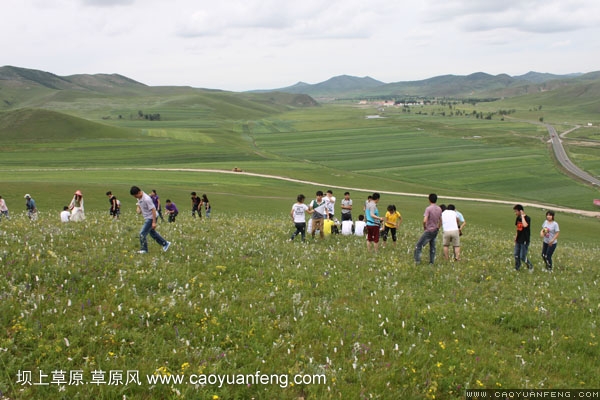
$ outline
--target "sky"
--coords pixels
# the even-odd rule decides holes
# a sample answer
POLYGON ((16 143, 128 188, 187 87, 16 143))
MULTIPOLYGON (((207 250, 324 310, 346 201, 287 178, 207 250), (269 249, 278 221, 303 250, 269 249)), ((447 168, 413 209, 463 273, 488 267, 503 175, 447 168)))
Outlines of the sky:
POLYGON ((498 74, 521 75, 531 71, 559 74, 592 72, 600 69, 600 0, 590 0, 302 0, 1 0, 0 66, 9 65, 45 71, 61 76, 77 74, 117 73, 150 86, 187 86, 238 91, 282 88, 301 81, 314 84, 339 75, 368 76, 386 83, 419 80, 447 74, 466 75, 476 72, 498 74))

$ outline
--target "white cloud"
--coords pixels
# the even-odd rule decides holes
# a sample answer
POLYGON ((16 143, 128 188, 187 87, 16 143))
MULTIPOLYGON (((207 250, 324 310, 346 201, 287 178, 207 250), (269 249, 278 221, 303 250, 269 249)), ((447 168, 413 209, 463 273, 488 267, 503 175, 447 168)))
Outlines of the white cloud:
POLYGON ((82 4, 87 6, 106 7, 121 6, 125 6, 134 4, 135 0, 81 0, 82 4))
POLYGON ((287 86, 301 80, 314 83, 342 74, 369 76, 387 82, 422 79, 442 74, 466 74, 477 71, 517 75, 533 70, 561 73, 597 70, 598 42, 593 40, 600 34, 600 3, 595 0, 506 0, 499 2, 472 0, 421 1, 357 0, 307 0, 300 2, 277 0, 232 0, 225 2, 210 0, 52 0, 6 0, 0 30, 0 65, 13 65, 44 70, 61 75, 102 72, 123 74, 149 85, 183 85, 239 90, 287 86))

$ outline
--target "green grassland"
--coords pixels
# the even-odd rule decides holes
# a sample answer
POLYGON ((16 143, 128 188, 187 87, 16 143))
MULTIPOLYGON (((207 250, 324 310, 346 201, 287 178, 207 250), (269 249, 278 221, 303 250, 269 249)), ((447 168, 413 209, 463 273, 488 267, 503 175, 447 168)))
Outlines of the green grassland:
MULTIPOLYGON (((275 94, 236 94, 180 88, 154 88, 149 91, 87 96, 69 91, 46 93, 43 98, 18 100, 37 107, 0 111, 0 193, 7 202, 12 218, 0 221, 0 323, 5 333, 0 342, 0 398, 259 399, 359 398, 460 399, 466 388, 598 388, 598 355, 598 219, 558 212, 561 233, 553 274, 541 273, 539 229, 546 209, 557 206, 593 210, 592 199, 600 197, 597 189, 571 179, 556 166, 535 106, 543 104, 544 120, 567 128, 593 117, 593 107, 582 107, 571 115, 557 102, 535 98, 462 106, 466 114, 516 108, 510 118, 479 119, 469 116, 443 116, 438 105, 405 112, 390 107, 384 111, 349 103, 306 107, 304 98, 275 94), (348 187, 359 213, 368 193, 382 191, 380 211, 395 203, 404 218, 397 247, 389 245, 377 254, 367 253, 363 238, 335 236, 306 243, 286 242, 293 229, 288 213, 299 192, 311 199, 316 191, 332 188, 339 201, 348 187), (138 371, 144 375, 209 374, 323 374, 328 382, 319 384, 280 385, 90 384, 24 385, 15 378, 20 370, 47 373, 81 370, 88 382, 94 371, 138 371), (440 243, 435 267, 413 265, 412 249, 421 232, 422 215, 430 192, 440 193, 440 203, 455 203, 469 223, 462 239, 463 259, 459 264, 442 260, 440 243), (141 221, 129 192, 131 185, 157 190, 163 200, 172 199, 182 211, 175 224, 159 223, 158 231, 174 244, 167 254, 151 241, 149 255, 135 255, 141 221), (514 203, 543 203, 543 207, 525 207, 533 221, 531 255, 537 268, 533 274, 513 271, 514 203), (82 223, 60 224, 58 214, 77 188, 84 192, 87 220, 82 223), (189 216, 191 190, 209 195, 213 209, 213 219, 200 221, 189 216), (122 219, 111 223, 105 191, 112 190, 122 202, 122 219), (31 223, 24 214, 24 193, 31 193, 39 206, 40 220, 31 223), (450 199, 449 196, 503 200, 506 204, 450 199), (161 115, 160 122, 140 118, 138 112, 161 115), (234 167, 267 177, 230 172, 234 167), (366 119, 376 113, 385 118, 366 119)), ((578 142, 598 140, 592 129, 569 133, 567 147, 575 162, 592 173, 599 165, 596 147, 578 142)))
MULTIPOLYGON (((245 120, 206 117, 193 111, 177 111, 171 121, 169 109, 159 111, 164 120, 154 121, 127 118, 90 121, 43 110, 21 110, 6 112, 0 117, 0 128, 4 138, 2 167, 74 168, 151 166, 164 167, 231 169, 235 167, 254 172, 281 175, 333 185, 359 187, 380 190, 426 193, 432 191, 455 196, 469 192, 474 196, 534 201, 591 210, 596 190, 572 180, 554 165, 545 130, 539 125, 519 121, 480 120, 472 118, 406 114, 391 109, 385 112, 385 118, 365 119, 374 109, 332 105, 279 112, 270 117, 245 120)), ((579 156, 582 150, 573 159, 583 158, 594 172, 597 158, 579 156)))
MULTIPOLYGON (((492 221, 488 226, 469 225, 463 240, 461 263, 444 262, 439 254, 435 267, 413 265, 412 248, 420 233, 420 222, 406 214, 396 247, 389 244, 376 255, 366 253, 364 238, 339 236, 308 242, 286 242, 294 227, 283 213, 245 212, 216 212, 211 220, 199 222, 182 213, 175 224, 160 223, 158 229, 174 246, 165 254, 152 242, 148 256, 135 255, 140 220, 126 203, 121 221, 110 223, 105 212, 88 212, 85 223, 61 224, 54 215, 42 215, 35 224, 18 217, 2 222, 1 324, 6 332, 0 341, 2 369, 0 388, 4 397, 18 399, 57 398, 86 398, 171 399, 297 398, 461 399, 465 388, 596 388, 598 383, 598 271, 593 266, 598 253, 597 243, 584 245, 570 240, 564 218, 559 221, 565 233, 555 257, 556 271, 552 274, 541 273, 536 254, 541 246, 536 239, 531 251, 537 269, 532 275, 512 269, 512 233, 492 221), (145 376, 171 376, 254 374, 287 375, 290 385, 268 384, 150 384, 145 376), (294 374, 325 377, 326 381, 291 385, 294 374), (63 370, 68 383, 72 372, 81 371, 85 386, 59 382, 63 370), (44 387, 17 380, 18 373, 32 372, 31 382, 56 382, 44 387), (126 371, 140 372, 140 383, 127 383, 126 371), (109 374, 122 373, 122 382, 109 385, 109 374)), ((513 217, 501 216, 510 226, 513 217)))

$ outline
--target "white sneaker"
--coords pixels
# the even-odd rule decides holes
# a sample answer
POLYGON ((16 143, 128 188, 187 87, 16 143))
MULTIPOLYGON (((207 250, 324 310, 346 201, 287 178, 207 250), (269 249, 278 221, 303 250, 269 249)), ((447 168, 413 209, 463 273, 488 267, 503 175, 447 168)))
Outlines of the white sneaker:
POLYGON ((136 253, 141 254, 147 254, 147 251, 145 250, 140 250, 136 253))
POLYGON ((169 248, 171 244, 171 242, 167 242, 163 247, 163 251, 166 252, 169 248))

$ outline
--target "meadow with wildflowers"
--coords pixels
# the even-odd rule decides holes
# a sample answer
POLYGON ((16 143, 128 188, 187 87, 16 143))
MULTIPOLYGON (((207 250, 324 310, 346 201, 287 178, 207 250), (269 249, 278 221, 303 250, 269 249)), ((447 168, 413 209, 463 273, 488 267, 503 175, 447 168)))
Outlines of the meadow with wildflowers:
MULTIPOLYGON (((401 227, 397 246, 389 244, 377 253, 368 253, 362 237, 336 235, 314 240, 287 242, 293 227, 284 212, 273 215, 222 211, 201 222, 182 212, 176 223, 159 223, 158 231, 173 244, 167 253, 151 242, 149 255, 135 255, 141 221, 133 212, 125 212, 119 221, 112 222, 106 212, 90 211, 84 223, 62 223, 45 213, 35 223, 16 213, 10 220, 2 220, 0 228, 2 278, 0 282, 1 316, 5 333, 0 340, 0 393, 4 399, 73 398, 173 399, 184 398, 219 399, 398 398, 461 399, 466 388, 597 388, 600 365, 597 322, 600 308, 599 271, 595 268, 599 247, 567 240, 560 243, 555 258, 555 273, 542 273, 539 267, 531 274, 512 269, 512 237, 500 228, 471 225, 463 239, 462 262, 444 261, 439 250, 436 266, 415 265, 411 253, 420 232, 420 221, 407 219, 401 227), (149 383, 147 376, 254 375, 258 373, 290 376, 289 381, 269 384, 163 383, 149 383), (291 381, 294 375, 327 378, 299 385, 291 381)), ((538 248, 534 245, 530 252, 536 265, 538 248)))
MULTIPOLYGON (((434 106, 405 111, 341 104, 302 109, 239 103, 231 110, 230 94, 207 93, 208 108, 196 97, 165 102, 166 95, 133 100, 107 98, 40 105, 45 110, 18 109, 0 114, 1 156, 0 164, 1 194, 7 201, 12 218, 0 220, 0 399, 155 399, 461 399, 466 388, 598 388, 600 381, 598 261, 598 219, 571 214, 557 213, 561 231, 553 274, 542 273, 538 232, 546 208, 561 206, 593 211, 597 189, 572 180, 554 166, 545 128, 516 118, 535 120, 526 99, 518 99, 515 121, 470 119, 472 106, 463 104, 460 118, 445 116, 434 106), (396 247, 389 243, 376 254, 367 252, 363 237, 332 235, 323 240, 287 241, 293 230, 288 211, 299 192, 311 199, 316 190, 328 190, 332 186, 340 202, 344 186, 351 187, 355 205, 361 205, 369 191, 382 191, 381 212, 387 204, 396 204, 404 217, 396 247), (454 202, 467 218, 461 262, 443 261, 439 237, 436 265, 415 265, 411 252, 420 234, 427 193, 438 192, 441 202, 454 202), (158 191, 163 202, 170 197, 181 209, 176 223, 159 222, 158 231, 173 244, 166 253, 151 241, 148 255, 136 254, 141 220, 128 193, 130 185, 158 191), (526 208, 533 219, 531 257, 537 267, 532 274, 513 269, 514 214, 510 205, 460 200, 455 196, 545 204, 526 208), (84 193, 87 219, 80 223, 59 223, 58 214, 76 189, 84 193), (214 209, 211 220, 191 219, 188 200, 192 190, 208 194, 214 209), (25 193, 32 193, 41 212, 37 222, 26 219, 21 202, 25 193), (229 171, 233 168, 319 183, 313 184, 256 176, 199 171, 205 169, 229 171), (122 202, 122 218, 111 221, 105 191, 112 190, 122 202), (133 117, 138 109, 163 115, 163 120, 151 122, 133 117), (383 118, 364 119, 375 112, 383 118), (224 385, 214 377, 229 378, 224 385)), ((593 171, 599 159, 592 151, 574 160, 593 171)), ((581 123, 596 114, 587 114, 572 123, 581 123)))

